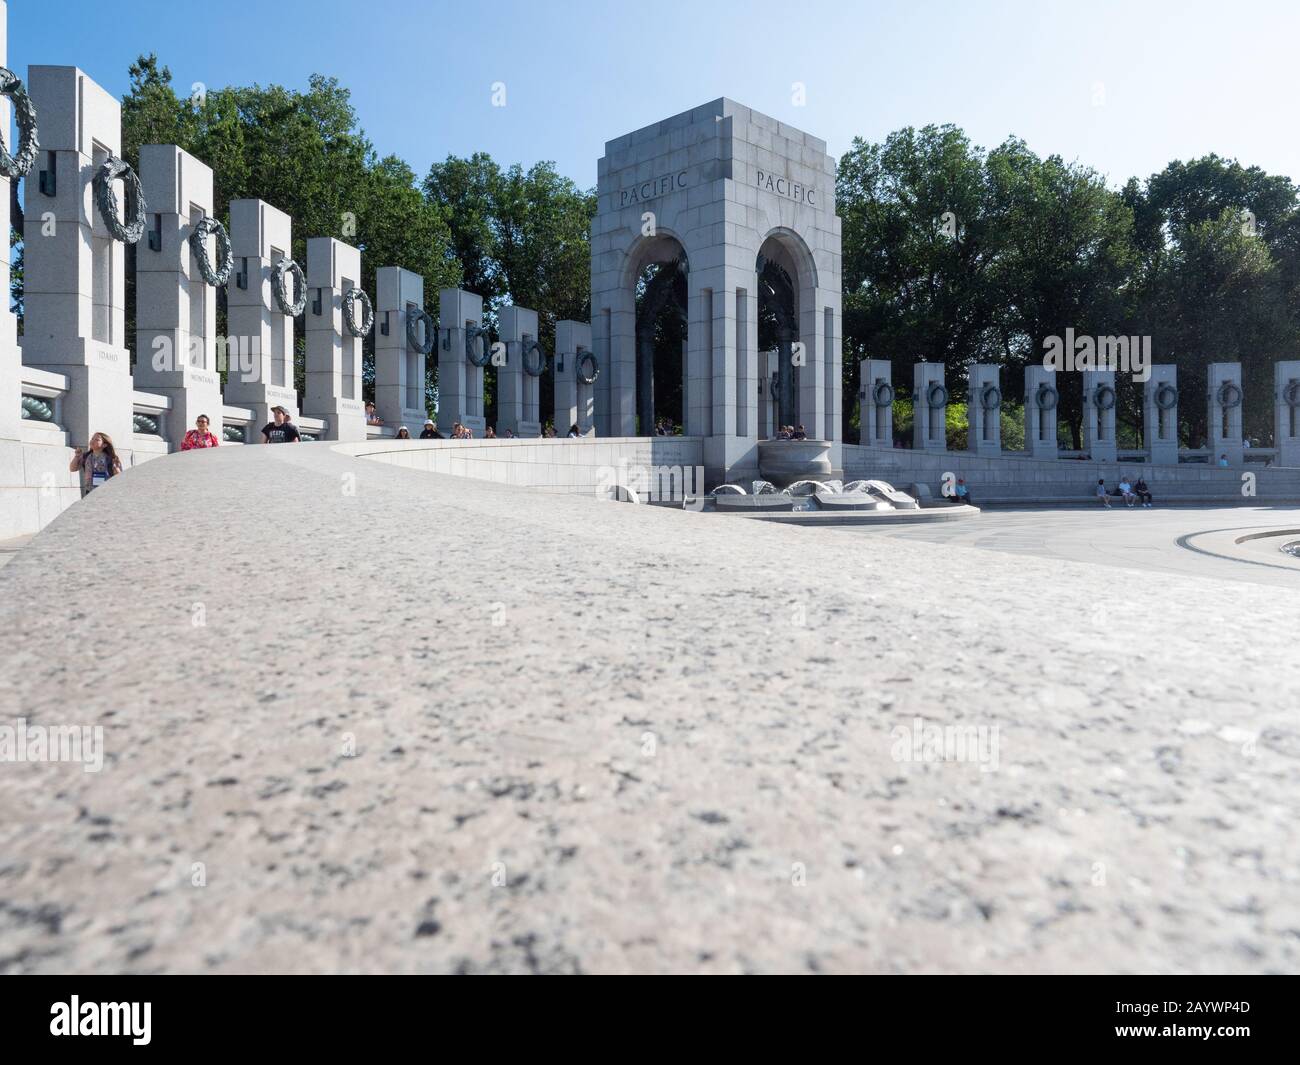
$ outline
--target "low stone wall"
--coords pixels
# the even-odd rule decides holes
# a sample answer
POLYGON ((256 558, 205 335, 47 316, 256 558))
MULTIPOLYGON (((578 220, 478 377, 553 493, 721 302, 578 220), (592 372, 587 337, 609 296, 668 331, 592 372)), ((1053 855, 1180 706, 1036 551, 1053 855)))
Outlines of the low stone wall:
POLYGON ((1109 462, 1063 459, 1037 459, 1015 454, 998 457, 978 457, 963 451, 937 452, 843 445, 844 478, 880 478, 901 487, 909 483, 927 484, 937 498, 946 472, 966 479, 977 502, 1024 502, 1069 500, 1089 501, 1098 479, 1104 478, 1111 489, 1121 475, 1135 479, 1141 474, 1155 493, 1190 502, 1300 502, 1300 468, 1265 467, 1261 462, 1226 468, 1201 463, 1160 464, 1126 461, 1109 462), (1253 495, 1243 494, 1243 477, 1247 472, 1254 475, 1253 495))
MULTIPOLYGON (((0 440, 0 541, 36 533, 47 525, 64 510, 80 499, 80 476, 68 469, 74 453, 69 434, 56 424, 25 419, 19 426, 20 440, 0 440)), ((130 442, 114 441, 125 470, 167 453, 168 446, 162 439, 136 434, 130 442)))
POLYGON ((667 437, 635 438, 422 440, 400 441, 389 439, 334 445, 335 451, 404 467, 502 483, 558 494, 592 494, 610 483, 622 468, 630 472, 639 467, 681 467, 688 486, 694 486, 695 469, 703 467, 703 446, 700 437, 667 437))

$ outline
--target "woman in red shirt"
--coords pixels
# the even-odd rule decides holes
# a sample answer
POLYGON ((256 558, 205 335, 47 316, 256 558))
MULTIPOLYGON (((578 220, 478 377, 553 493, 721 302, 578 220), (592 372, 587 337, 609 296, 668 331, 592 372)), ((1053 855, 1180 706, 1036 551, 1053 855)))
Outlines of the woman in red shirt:
POLYGON ((196 428, 188 431, 185 435, 181 447, 181 451, 213 447, 218 447, 219 439, 209 431, 209 418, 205 415, 200 415, 196 420, 196 428))

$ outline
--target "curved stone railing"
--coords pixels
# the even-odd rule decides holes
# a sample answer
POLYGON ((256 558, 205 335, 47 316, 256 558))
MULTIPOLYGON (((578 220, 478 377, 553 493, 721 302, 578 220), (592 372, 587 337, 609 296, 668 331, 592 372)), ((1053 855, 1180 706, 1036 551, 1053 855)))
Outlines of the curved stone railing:
POLYGON ((555 493, 593 494, 619 483, 629 484, 639 472, 646 469, 658 484, 660 473, 681 470, 685 479, 703 468, 703 443, 700 438, 671 436, 643 438, 596 438, 429 440, 398 441, 390 438, 332 445, 336 452, 403 467, 497 482, 555 493))

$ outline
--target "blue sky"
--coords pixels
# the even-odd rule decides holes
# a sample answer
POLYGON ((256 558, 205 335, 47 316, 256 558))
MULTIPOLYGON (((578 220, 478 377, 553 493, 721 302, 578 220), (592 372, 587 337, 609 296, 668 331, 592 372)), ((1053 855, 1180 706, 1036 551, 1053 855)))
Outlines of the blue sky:
POLYGON ((115 94, 126 90, 126 67, 139 52, 155 51, 181 87, 272 82, 303 87, 312 71, 335 75, 351 90, 363 127, 381 153, 400 154, 422 176, 432 160, 485 149, 501 162, 555 160, 560 171, 589 187, 606 140, 724 94, 822 137, 837 157, 856 135, 875 140, 902 126, 953 121, 986 148, 1015 133, 1040 154, 1057 153, 1093 166, 1117 185, 1131 175, 1146 177, 1173 159, 1217 152, 1300 180, 1295 51, 1300 38, 1300 4, 1280 2, 1219 4, 1188 2, 833 3, 754 0, 644 0, 638 3, 418 3, 399 0, 234 3, 144 0, 118 6, 85 0, 14 0, 9 5, 9 65, 25 78, 30 63, 76 64, 115 94), (506 107, 492 107, 492 83, 506 83, 506 107), (791 100, 796 81, 807 87, 803 107, 791 100), (237 30, 243 7, 257 33, 237 30))

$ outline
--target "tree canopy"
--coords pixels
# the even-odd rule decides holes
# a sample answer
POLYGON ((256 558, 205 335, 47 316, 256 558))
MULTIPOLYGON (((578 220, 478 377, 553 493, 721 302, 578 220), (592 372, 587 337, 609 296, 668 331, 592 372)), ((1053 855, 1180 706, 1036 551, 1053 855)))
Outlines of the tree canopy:
MULTIPOLYGON (((957 384, 973 362, 999 362, 1011 371, 1003 381, 1008 396, 1019 396, 1024 386, 1018 369, 1043 357, 1043 340, 1072 328, 1081 336, 1151 336, 1153 361, 1177 364, 1184 396, 1197 395, 1211 361, 1241 361, 1247 391, 1246 434, 1266 438, 1271 432, 1271 366, 1276 359, 1300 357, 1300 217, 1296 186, 1288 179, 1212 155, 1187 162, 1176 161, 1143 182, 1133 178, 1117 190, 1088 167, 1053 156, 1040 158, 1014 137, 989 152, 977 147, 955 126, 897 130, 880 145, 856 140, 840 161, 837 181, 838 211, 842 218, 845 358, 844 410, 856 405, 857 360, 867 357, 893 358, 903 374, 918 358, 944 363, 957 384)), ((1079 444, 1081 389, 1065 375, 1059 414, 1079 444)), ((1206 433, 1202 405, 1186 402, 1179 408, 1185 440, 1199 441, 1206 433)), ((1136 423, 1137 390, 1122 390, 1121 418, 1136 423)))

